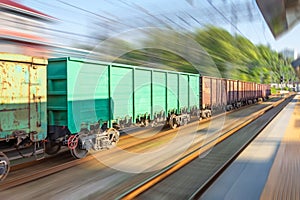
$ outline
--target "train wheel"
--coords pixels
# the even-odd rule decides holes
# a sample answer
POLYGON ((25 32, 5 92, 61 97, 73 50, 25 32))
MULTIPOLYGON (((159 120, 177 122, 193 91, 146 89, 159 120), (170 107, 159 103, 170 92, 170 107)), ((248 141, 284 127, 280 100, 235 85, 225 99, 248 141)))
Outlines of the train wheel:
POLYGON ((111 127, 108 131, 107 129, 107 133, 110 137, 110 140, 112 145, 116 145, 119 140, 119 132, 116 130, 112 128, 111 127))
POLYGON ((5 154, 1 152, 0 153, 0 181, 3 181, 5 179, 9 172, 10 168, 10 164, 9 160, 5 154))
POLYGON ((47 142, 45 142, 45 153, 47 153, 49 155, 54 155, 61 149, 61 145, 50 140, 47 140, 47 142))
POLYGON ((78 159, 82 159, 82 158, 86 157, 86 156, 88 152, 86 149, 81 149, 77 146, 76 148, 72 149, 70 149, 71 154, 74 158, 78 159))
POLYGON ((79 135, 73 135, 69 137, 68 142, 68 146, 70 149, 71 154, 74 158, 78 159, 82 159, 82 158, 86 157, 86 156, 88 152, 89 151, 85 149, 81 149, 80 146, 81 142, 82 144, 80 137, 79 139, 79 135))
POLYGON ((169 124, 171 128, 176 129, 178 126, 177 122, 176 115, 172 114, 169 121, 169 124))
POLYGON ((81 149, 77 146, 75 149, 71 149, 70 151, 72 156, 77 159, 81 159, 85 157, 86 157, 86 156, 88 152, 89 151, 85 149, 81 149))
POLYGON ((210 118, 211 117, 211 113, 209 112, 206 113, 206 118, 210 118))

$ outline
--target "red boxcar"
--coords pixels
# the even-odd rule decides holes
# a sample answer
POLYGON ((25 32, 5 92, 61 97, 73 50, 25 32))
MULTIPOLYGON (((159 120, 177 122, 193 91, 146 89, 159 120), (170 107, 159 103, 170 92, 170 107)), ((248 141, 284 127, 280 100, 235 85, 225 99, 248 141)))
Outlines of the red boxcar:
POLYGON ((213 77, 202 76, 200 80, 200 108, 202 108, 202 110, 207 110, 205 109, 217 111, 218 110, 224 110, 227 104, 227 98, 226 83, 226 79, 219 78, 213 77))
POLYGON ((234 108, 238 108, 244 105, 254 103, 260 99, 258 98, 267 99, 270 94, 270 86, 265 84, 259 84, 251 82, 241 81, 237 80, 227 79, 212 77, 202 76, 200 79, 200 105, 202 116, 206 117, 211 114, 211 111, 221 111, 225 109, 230 110, 234 108))

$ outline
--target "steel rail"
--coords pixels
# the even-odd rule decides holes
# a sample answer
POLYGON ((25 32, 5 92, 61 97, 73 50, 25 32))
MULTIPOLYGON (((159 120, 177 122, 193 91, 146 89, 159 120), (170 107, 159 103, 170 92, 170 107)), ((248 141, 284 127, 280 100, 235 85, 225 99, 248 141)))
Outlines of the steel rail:
POLYGON ((83 159, 77 160, 73 160, 69 162, 65 163, 46 169, 36 172, 33 174, 28 174, 30 175, 25 174, 14 179, 9 180, 2 183, 2 185, 0 185, 0 191, 4 191, 5 190, 22 184, 30 182, 38 179, 58 172, 75 166, 89 161, 95 158, 91 155, 83 159))
POLYGON ((241 152, 243 152, 246 147, 254 140, 269 123, 276 117, 285 106, 289 103, 292 98, 293 97, 290 97, 280 104, 281 107, 279 107, 279 104, 276 104, 277 109, 278 108, 272 116, 268 121, 264 122, 256 134, 253 135, 253 137, 249 138, 235 153, 226 161, 224 163, 211 177, 189 197, 189 200, 196 199, 198 199, 205 191, 222 173, 238 156, 241 152))
POLYGON ((150 177, 144 181, 140 183, 128 190, 124 193, 120 195, 117 199, 133 199, 139 195, 164 179, 189 163, 195 159, 199 157, 199 155, 205 153, 217 144, 221 143, 223 141, 227 138, 232 135, 236 132, 252 122, 274 107, 278 106, 278 105, 284 101, 284 99, 281 100, 276 102, 269 106, 268 106, 257 113, 256 115, 228 131, 224 133, 220 136, 199 147, 191 152, 163 169, 150 177))

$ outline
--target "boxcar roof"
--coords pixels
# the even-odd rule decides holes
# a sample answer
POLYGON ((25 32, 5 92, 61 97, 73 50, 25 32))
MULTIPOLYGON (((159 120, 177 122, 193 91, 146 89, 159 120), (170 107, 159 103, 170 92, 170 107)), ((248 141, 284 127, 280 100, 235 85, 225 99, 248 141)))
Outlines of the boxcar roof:
POLYGON ((44 65, 48 64, 48 60, 46 58, 40 57, 35 57, 23 55, 17 54, 6 53, 0 52, 0 60, 2 61, 19 62, 27 63, 40 64, 44 65))

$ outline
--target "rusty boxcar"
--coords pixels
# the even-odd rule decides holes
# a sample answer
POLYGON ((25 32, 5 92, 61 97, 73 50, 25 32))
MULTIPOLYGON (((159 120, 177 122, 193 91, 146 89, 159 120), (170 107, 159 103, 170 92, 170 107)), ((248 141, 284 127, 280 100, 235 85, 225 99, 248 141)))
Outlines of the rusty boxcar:
POLYGON ((241 107, 241 106, 257 102, 259 99, 266 100, 270 94, 270 86, 267 84, 259 84, 251 82, 213 77, 201 76, 199 83, 200 109, 201 117, 206 118, 211 116, 213 112, 218 112, 232 109, 241 107))
POLYGON ((213 77, 201 76, 200 81, 200 89, 199 91, 200 95, 200 99, 201 117, 204 118, 210 117, 212 113, 212 110, 217 112, 220 111, 224 111, 227 104, 228 104, 227 99, 228 101, 226 86, 226 79, 213 77))
MULTIPOLYGON (((37 142, 45 139, 47 135, 46 103, 47 99, 46 90, 46 73, 47 59, 33 57, 21 55, 1 53, 0 56, 0 82, 1 86, 0 93, 0 140, 2 148, 10 145, 15 147, 18 149, 32 145, 38 145, 37 142)), ((5 172, 8 171, 8 164, 6 165, 7 160, 3 154, 1 154, 2 161, 0 179, 3 179, 6 174, 5 172)), ((36 146, 33 150, 37 150, 36 146)))

